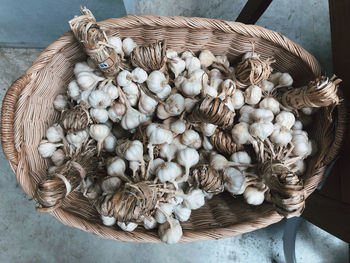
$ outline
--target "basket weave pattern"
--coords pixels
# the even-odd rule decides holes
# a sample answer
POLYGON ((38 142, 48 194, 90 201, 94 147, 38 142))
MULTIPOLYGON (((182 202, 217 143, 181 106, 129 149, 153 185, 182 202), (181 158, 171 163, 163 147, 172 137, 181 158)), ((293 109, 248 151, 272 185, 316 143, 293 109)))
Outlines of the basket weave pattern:
MULTIPOLYGON (((24 75, 13 84, 8 91, 3 102, 2 113, 2 143, 5 154, 17 176, 17 181, 28 195, 33 196, 36 186, 46 175, 48 161, 40 157, 37 148, 48 127, 60 117, 53 107, 53 101, 58 94, 64 93, 67 85, 73 77, 73 68, 76 62, 85 60, 86 56, 70 31, 46 48, 24 75)), ((259 27, 211 19, 174 17, 144 16, 128 16, 123 18, 105 20, 99 23, 108 35, 115 35, 122 38, 131 37, 138 45, 153 43, 159 40, 167 40, 167 46, 179 52, 189 49, 193 51, 209 49, 216 55, 226 54, 233 61, 246 52, 250 51, 254 42, 256 52, 264 58, 273 57, 276 61, 273 67, 282 72, 289 72, 296 81, 295 86, 303 85, 320 74, 320 67, 316 59, 299 46, 278 33, 259 27)), ((229 194, 223 193, 208 201, 204 207, 193 211, 190 220, 182 224, 184 232, 181 242, 187 242, 233 236, 267 226, 282 219, 271 204, 267 203, 257 207, 252 207, 246 204, 241 197, 233 198, 229 194)), ((69 195, 64 201, 62 206, 51 213, 56 218, 67 225, 91 232, 103 237, 122 241, 145 242, 160 242, 157 233, 139 228, 132 232, 124 232, 117 227, 113 228, 103 226, 97 212, 80 193, 75 192, 69 195)), ((337 107, 336 126, 327 118, 326 110, 321 110, 313 126, 314 132, 311 137, 318 141, 319 151, 309 162, 308 171, 304 178, 305 197, 312 193, 322 178, 327 165, 333 160, 339 149, 343 135, 345 114, 343 105, 337 107)))

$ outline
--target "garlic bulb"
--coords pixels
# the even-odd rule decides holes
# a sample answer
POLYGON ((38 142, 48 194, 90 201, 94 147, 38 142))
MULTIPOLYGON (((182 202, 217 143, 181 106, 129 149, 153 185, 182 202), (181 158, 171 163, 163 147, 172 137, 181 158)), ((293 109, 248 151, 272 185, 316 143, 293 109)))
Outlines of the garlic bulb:
POLYGON ((156 94, 162 91, 168 84, 168 82, 163 73, 159 71, 154 71, 150 73, 147 79, 147 86, 149 90, 156 94))
POLYGON ((53 154, 52 153, 51 159, 55 166, 60 166, 64 163, 65 159, 65 156, 66 158, 64 151, 61 149, 56 150, 53 154))
POLYGON ((202 132, 204 136, 210 137, 211 136, 215 133, 217 127, 218 126, 210 123, 205 123, 203 122, 200 127, 201 131, 202 132))
POLYGON ((79 99, 77 101, 78 104, 83 104, 87 106, 88 107, 90 107, 88 100, 89 96, 90 96, 91 92, 90 90, 85 90, 87 91, 82 91, 80 94, 79 99))
POLYGON ((302 130, 303 129, 303 125, 301 121, 297 120, 297 122, 296 120, 292 128, 294 130, 302 130))
POLYGON ((177 89, 180 89, 182 84, 184 80, 185 80, 187 79, 183 76, 179 76, 174 79, 174 84, 177 89))
POLYGON ((251 85, 245 90, 244 94, 245 98, 245 102, 248 104, 253 105, 258 104, 261 99, 262 95, 262 91, 259 87, 255 85, 251 85))
POLYGON ((167 98, 165 106, 165 110, 171 115, 169 116, 176 116, 181 114, 185 109, 185 101, 183 96, 177 93, 172 95, 171 95, 167 98))
POLYGON ((139 162, 142 163, 144 162, 143 157, 143 146, 141 142, 137 140, 133 140, 127 149, 124 154, 125 159, 129 161, 139 162))
POLYGON ((157 177, 159 178, 160 182, 173 181, 177 178, 182 175, 182 171, 181 167, 177 163, 171 162, 166 162, 158 166, 156 173, 157 177))
MULTIPOLYGON (((247 164, 251 164, 251 158, 247 152, 243 151, 239 151, 232 154, 230 159, 231 159, 232 162, 247 164)), ((248 167, 242 166, 238 166, 239 170, 246 170, 247 168, 248 167)))
POLYGON ((147 120, 147 119, 146 115, 143 114, 133 108, 129 106, 128 105, 126 112, 122 118, 121 122, 121 126, 126 130, 130 130, 135 128, 139 126, 139 125, 147 120))
POLYGON ((124 160, 123 159, 118 157, 114 157, 114 158, 110 160, 108 165, 107 170, 108 175, 113 176, 124 175, 126 169, 126 165, 124 160))
POLYGON ((184 167, 185 167, 185 174, 178 182, 178 183, 182 182, 186 182, 188 179, 190 168, 195 165, 199 162, 199 156, 198 152, 194 149, 190 148, 184 148, 186 149, 179 150, 177 157, 177 162, 184 167))
POLYGON ((124 231, 131 232, 136 229, 138 225, 136 223, 130 222, 119 222, 118 220, 117 225, 124 231))
POLYGON ((244 105, 244 95, 242 91, 240 90, 236 90, 232 96, 231 97, 231 103, 235 110, 236 109, 241 109, 244 105))
POLYGON ((252 107, 248 105, 244 105, 240 110, 240 115, 239 122, 244 122, 249 124, 253 123, 253 119, 252 115, 255 111, 255 108, 252 107))
POLYGON ((270 75, 268 79, 268 81, 272 82, 274 85, 278 85, 279 84, 279 80, 282 74, 281 72, 277 72, 270 74, 270 75))
POLYGON ((277 115, 275 119, 276 123, 278 123, 282 126, 286 127, 287 129, 291 129, 295 122, 295 116, 290 112, 283 111, 277 115))
POLYGON ((110 100, 114 100, 118 98, 119 96, 119 92, 117 87, 110 82, 103 87, 103 91, 112 99, 110 100))
POLYGON ((138 103, 138 108, 141 113, 148 114, 152 113, 155 111, 156 107, 158 104, 158 102, 152 98, 148 96, 142 91, 141 90, 141 94, 140 99, 138 103))
POLYGON ((55 124, 47 129, 46 133, 46 137, 48 140, 48 141, 53 143, 62 141, 63 138, 64 140, 64 133, 63 129, 60 125, 56 123, 57 124, 55 124))
POLYGON ((186 65, 185 61, 178 57, 173 57, 168 64, 170 70, 174 73, 176 79, 185 69, 186 65))
POLYGON ((188 72, 188 74, 190 74, 195 71, 195 70, 200 69, 201 65, 200 60, 198 58, 191 56, 193 57, 190 57, 186 58, 185 62, 186 68, 188 72))
POLYGON ((159 203, 159 208, 156 209, 155 216, 156 221, 161 224, 165 223, 167 221, 167 217, 168 217, 173 213, 173 209, 174 209, 173 205, 168 203, 159 203))
POLYGON ((102 91, 98 90, 93 90, 95 91, 92 91, 88 99, 90 105, 94 108, 104 109, 108 107, 111 103, 111 99, 109 95, 102 91))
POLYGON ((190 98, 185 98, 185 108, 186 112, 191 112, 196 104, 197 102, 197 100, 190 98))
POLYGON ((156 94, 156 95, 159 99, 164 100, 170 95, 172 90, 170 85, 165 85, 162 91, 156 94))
POLYGON ((272 133, 274 130, 274 126, 271 122, 267 122, 261 121, 262 122, 257 122, 250 125, 249 130, 250 134, 254 137, 258 138, 263 141, 269 137, 272 133))
POLYGON ((68 101, 66 96, 65 96, 61 94, 57 95, 53 103, 54 104, 54 108, 59 111, 61 111, 67 108, 68 101))
POLYGON ((307 156, 314 156, 318 149, 318 147, 315 141, 316 140, 309 140, 308 143, 308 151, 307 156))
POLYGON ((104 143, 104 149, 108 152, 114 152, 115 150, 117 140, 115 136, 111 133, 105 138, 104 143))
POLYGON ((97 150, 98 154, 100 153, 103 143, 107 136, 109 135, 110 131, 109 127, 107 125, 101 124, 95 124, 90 126, 89 133, 92 138, 97 141, 97 150))
POLYGON ((197 80, 185 79, 182 84, 181 87, 181 89, 184 95, 189 97, 193 97, 199 95, 201 91, 202 87, 201 81, 199 80, 197 80))
POLYGON ((184 200, 183 195, 184 197, 184 193, 180 186, 181 185, 180 183, 179 187, 176 192, 178 193, 173 196, 173 197, 168 200, 168 203, 172 204, 173 206, 174 204, 174 210, 176 205, 177 206, 181 204, 182 204, 183 200, 184 200))
POLYGON ((152 144, 161 144, 166 143, 171 144, 173 140, 173 136, 172 132, 166 129, 164 129, 155 124, 151 124, 147 126, 146 133, 149 138, 149 142, 152 144))
POLYGON ((194 210, 198 209, 204 205, 205 203, 205 196, 202 190, 198 189, 193 189, 195 190, 191 190, 185 197, 183 202, 186 207, 192 210, 194 210))
POLYGON ((280 125, 281 124, 276 123, 274 126, 274 130, 270 137, 271 141, 272 142, 280 146, 284 146, 288 144, 292 139, 292 135, 290 132, 290 130, 285 127, 280 125))
POLYGON ((244 184, 245 180, 243 174, 238 170, 234 168, 230 167, 224 170, 224 174, 223 175, 225 184, 224 182, 225 191, 226 190, 234 195, 238 195, 243 193, 245 189, 245 185, 244 184))
POLYGON ((184 60, 185 60, 189 57, 193 57, 193 53, 190 51, 185 51, 181 54, 181 58, 184 60))
POLYGON ((223 82, 224 81, 220 78, 214 77, 215 78, 211 78, 209 84, 211 87, 217 90, 219 89, 219 87, 223 82))
POLYGON ((76 81, 75 80, 71 81, 68 85, 67 90, 67 95, 74 100, 77 100, 80 96, 80 90, 78 85, 76 81))
POLYGON ((82 90, 91 90, 95 88, 99 82, 104 80, 104 78, 99 76, 98 76, 92 72, 80 72, 77 76, 77 82, 78 84, 82 90))
POLYGON ((262 91, 266 92, 264 93, 269 93, 273 90, 274 86, 274 83, 270 81, 266 80, 262 81, 261 87, 262 91))
POLYGON ((77 149, 79 149, 82 145, 84 143, 88 140, 89 136, 88 132, 86 130, 82 130, 75 133, 71 133, 66 135, 66 137, 67 141, 77 149))
POLYGON ((165 110, 165 106, 162 104, 160 104, 157 108, 157 117, 162 120, 169 119, 167 118, 171 117, 169 113, 165 110))
POLYGON ((166 52, 166 57, 170 59, 174 59, 174 58, 178 57, 178 54, 175 50, 171 49, 167 49, 166 52))
POLYGON ((252 140, 252 138, 249 132, 249 124, 248 124, 244 122, 241 122, 235 125, 234 126, 232 130, 232 137, 235 143, 241 145, 250 143, 252 140))
POLYGON ((95 122, 100 123, 105 123, 108 119, 108 114, 107 110, 103 109, 99 109, 91 108, 90 111, 90 115, 93 119, 95 122))
POLYGON ((126 106, 124 104, 120 103, 114 103, 108 110, 108 115, 109 119, 113 121, 114 122, 120 121, 125 113, 126 111, 126 106))
POLYGON ((53 174, 58 167, 56 166, 52 166, 48 168, 48 174, 53 174))
POLYGON ((292 153, 297 156, 306 156, 309 152, 308 140, 306 136, 306 138, 302 135, 297 135, 293 134, 292 143, 293 141, 294 147, 292 153))
POLYGON ((216 62, 220 63, 226 66, 227 67, 231 66, 230 65, 229 60, 228 62, 228 57, 225 55, 219 55, 221 56, 216 56, 216 62))
POLYGON ((181 134, 185 132, 186 128, 186 124, 184 120, 181 120, 180 119, 176 120, 177 121, 171 123, 170 126, 171 131, 176 134, 181 134))
POLYGON ((132 82, 132 75, 129 71, 125 70, 122 70, 118 75, 116 79, 119 86, 124 87, 130 85, 132 82))
POLYGON ((112 177, 108 177, 104 179, 101 185, 102 191, 105 194, 112 194, 116 192, 120 187, 122 183, 121 179, 119 177, 113 176, 112 177))
POLYGON ((94 70, 95 69, 91 67, 87 64, 89 63, 83 62, 79 62, 75 64, 74 69, 75 70, 73 70, 76 77, 77 77, 79 73, 84 72, 93 72, 94 70))
POLYGON ((205 68, 211 66, 214 61, 216 61, 216 58, 210 50, 203 50, 199 55, 200 64, 202 68, 205 68))
POLYGON ((215 68, 213 69, 209 72, 209 75, 210 79, 221 79, 221 81, 224 77, 220 70, 219 70, 215 68))
POLYGON ((202 141, 200 136, 196 131, 189 129, 191 130, 186 130, 182 135, 182 143, 187 146, 190 147, 197 149, 198 149, 201 147, 202 141))
POLYGON ((150 216, 148 216, 144 218, 143 223, 144 227, 146 230, 150 230, 156 228, 157 226, 157 222, 154 217, 150 216))
POLYGON ((108 37, 108 43, 112 45, 114 50, 116 53, 121 55, 122 57, 124 54, 124 53, 122 49, 122 42, 120 38, 116 36, 112 36, 108 37))
POLYGON ((204 87, 203 92, 203 96, 208 96, 206 95, 216 98, 218 95, 218 91, 212 87, 208 85, 207 85, 205 86, 204 87))
POLYGON ((291 170, 292 171, 297 175, 300 176, 304 174, 306 170, 306 164, 304 160, 300 160, 298 161, 292 165, 291 170))
POLYGON ((197 69, 190 74, 189 75, 189 79, 192 80, 196 80, 200 81, 203 85, 207 85, 209 78, 207 73, 202 69, 197 69))
POLYGON ((273 112, 273 114, 278 114, 280 111, 280 106, 279 102, 275 99, 271 97, 266 97, 259 103, 259 106, 261 109, 265 109, 269 110, 273 112))
POLYGON ((189 220, 191 213, 191 209, 188 208, 182 205, 178 205, 174 207, 174 212, 176 219, 177 219, 181 222, 184 222, 189 220))
POLYGON ((207 139, 209 138, 204 136, 203 139, 203 143, 202 143, 204 150, 208 151, 212 151, 214 147, 211 143, 209 139, 207 139))
POLYGON ((265 198, 264 193, 264 191, 259 191, 257 188, 248 186, 245 190, 243 195, 244 197, 244 198, 248 204, 257 206, 262 204, 265 198))
POLYGON ((174 244, 179 242, 183 234, 181 226, 178 220, 171 218, 170 217, 169 221, 159 226, 158 231, 158 236, 159 234, 161 240, 166 243, 169 244, 174 244))
POLYGON ((280 77, 279 76, 278 85, 277 87, 289 87, 293 84, 293 80, 290 74, 288 73, 282 73, 280 77))
POLYGON ((115 224, 116 223, 116 219, 113 217, 109 217, 101 215, 101 217, 103 224, 107 226, 111 226, 115 224))
POLYGON ((136 68, 131 72, 132 80, 135 82, 140 83, 140 84, 145 82, 147 80, 148 76, 147 72, 143 69, 138 67, 136 68))
POLYGON ((306 115, 311 115, 316 112, 317 108, 307 107, 305 107, 300 110, 306 115))
POLYGON ((259 121, 270 122, 274 119, 274 115, 272 111, 267 109, 255 109, 252 113, 251 115, 254 121, 259 121))
POLYGON ((179 135, 173 139, 173 143, 171 144, 175 144, 177 146, 178 150, 182 150, 188 148, 187 146, 182 143, 181 135, 179 135))
POLYGON ((163 143, 160 149, 159 155, 163 158, 167 160, 169 162, 175 158, 178 150, 178 146, 177 145, 172 143, 173 144, 163 143))
POLYGON ((46 140, 42 140, 44 141, 41 141, 39 146, 38 149, 38 150, 40 154, 43 158, 47 158, 52 156, 58 147, 62 146, 62 144, 52 143, 51 143, 46 140))
POLYGON ((130 38, 125 38, 122 42, 122 48, 126 56, 130 56, 131 52, 137 47, 136 43, 130 38))
POLYGON ((165 163, 165 161, 163 159, 159 158, 155 159, 154 159, 149 170, 149 172, 151 175, 155 175, 158 168, 161 164, 165 163))
POLYGON ((123 87, 123 91, 126 95, 130 105, 133 106, 135 106, 137 102, 140 95, 139 89, 138 88, 136 84, 132 82, 128 85, 123 87))

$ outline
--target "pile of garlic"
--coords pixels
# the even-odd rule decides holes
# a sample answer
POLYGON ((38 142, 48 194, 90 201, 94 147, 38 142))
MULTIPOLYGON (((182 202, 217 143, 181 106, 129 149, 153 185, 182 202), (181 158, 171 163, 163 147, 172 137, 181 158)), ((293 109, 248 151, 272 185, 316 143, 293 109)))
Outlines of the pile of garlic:
MULTIPOLYGON (((258 86, 253 84, 245 89, 238 89, 230 74, 236 70, 225 55, 216 56, 209 50, 200 51, 198 57, 188 50, 180 54, 169 48, 166 53, 167 59, 167 72, 155 71, 148 73, 143 69, 138 67, 131 70, 121 70, 115 79, 106 79, 92 60, 77 63, 74 68, 74 78, 67 87, 66 94, 59 94, 53 103, 56 110, 63 112, 77 105, 84 107, 88 112, 91 119, 89 125, 85 129, 74 132, 65 131, 58 122, 47 130, 46 137, 39 146, 39 152, 43 158, 51 158, 53 164, 48 171, 52 172, 69 158, 63 148, 66 144, 72 153, 92 138, 96 141, 98 153, 107 159, 107 179, 100 186, 99 196, 117 192, 126 181, 120 178, 128 178, 129 183, 147 179, 162 183, 172 183, 176 189, 175 197, 158 204, 153 214, 140 219, 145 230, 157 228, 161 240, 167 243, 176 243, 181 239, 182 233, 181 222, 189 220, 192 210, 198 209, 204 205, 206 199, 212 198, 213 194, 195 187, 191 182, 191 170, 201 164, 208 165, 218 171, 223 178, 225 190, 235 195, 242 195, 249 205, 259 205, 263 203, 266 189, 262 181, 258 187, 250 185, 249 180, 250 169, 258 159, 252 153, 258 142, 269 140, 273 144, 283 147, 289 144, 294 145, 290 155, 301 157, 292 170, 300 176, 305 172, 306 167, 304 159, 316 151, 315 145, 302 128, 310 124, 310 114, 314 113, 314 109, 304 108, 298 118, 290 111, 285 110, 271 94, 278 88, 289 87, 293 84, 293 78, 287 73, 275 72, 258 86), (187 120, 197 103, 207 96, 218 98, 236 115, 234 125, 229 133, 235 143, 243 148, 229 156, 217 151, 211 141, 211 137, 221 128, 212 123, 194 123, 187 120), (227 69, 226 74, 212 64, 218 64, 227 69), (136 134, 144 136, 145 140, 135 139, 136 134)), ((136 46, 135 42, 129 38, 122 40, 116 36, 108 38, 115 51, 127 60, 136 46)), ((102 216, 103 223, 108 226, 117 225, 125 231, 132 231, 139 225, 133 222, 116 222, 115 218, 102 216)), ((251 56, 260 56, 254 53, 243 55, 243 60, 251 56)))

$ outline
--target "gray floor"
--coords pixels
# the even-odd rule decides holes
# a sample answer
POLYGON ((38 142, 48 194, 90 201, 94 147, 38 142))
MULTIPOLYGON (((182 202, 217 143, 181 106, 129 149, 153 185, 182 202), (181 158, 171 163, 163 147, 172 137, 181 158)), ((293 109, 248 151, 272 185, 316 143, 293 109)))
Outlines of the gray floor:
MULTIPOLYGON (((171 246, 160 244, 140 244, 124 243, 101 239, 91 234, 65 226, 47 214, 40 213, 35 211, 33 202, 29 201, 23 190, 19 187, 7 161, 1 151, 0 158, 0 262, 125 262, 261 262, 284 262, 282 240, 284 221, 263 229, 232 238, 228 238, 214 241, 198 242, 184 245, 180 244, 171 246)), ((329 23, 327 4, 326 0, 301 1, 275 0, 264 16, 259 20, 257 24, 279 31, 303 46, 316 56, 329 73, 332 69, 331 62, 329 23)), ((213 0, 208 4, 198 0, 179 0, 175 2, 168 0, 138 0, 137 13, 156 13, 162 15, 180 15, 213 17, 230 20, 234 20, 245 1, 239 0, 213 0)), ((307 222, 303 221, 298 232, 296 246, 297 261, 311 263, 333 262, 342 263, 348 262, 348 245, 340 240, 307 222)), ((7 89, 31 64, 34 59, 40 54, 41 50, 25 49, 0 49, 0 98, 1 102, 7 89)))

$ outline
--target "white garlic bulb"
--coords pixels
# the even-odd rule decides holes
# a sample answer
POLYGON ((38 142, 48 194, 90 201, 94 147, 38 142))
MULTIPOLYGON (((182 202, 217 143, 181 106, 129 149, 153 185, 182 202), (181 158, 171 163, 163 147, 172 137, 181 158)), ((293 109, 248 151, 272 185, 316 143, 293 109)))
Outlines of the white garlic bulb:
POLYGON ((176 79, 185 69, 186 65, 185 61, 178 57, 173 57, 168 64, 169 65, 169 69, 174 73, 176 79))
POLYGON ((248 104, 253 105, 258 104, 261 99, 262 95, 262 91, 259 87, 255 85, 251 85, 245 90, 244 94, 245 98, 245 102, 248 104))
POLYGON ((185 197, 183 202, 186 207, 192 210, 194 210, 198 209, 204 205, 205 203, 205 196, 202 190, 198 189, 193 189, 195 190, 191 190, 185 197))
POLYGON ((122 70, 118 75, 116 79, 119 86, 124 87, 130 85, 132 82, 132 75, 129 71, 125 70, 122 70))
POLYGON ((199 55, 200 64, 202 68, 205 68, 211 66, 214 61, 216 61, 216 58, 210 50, 203 50, 199 55))
POLYGON ((274 115, 272 111, 267 109, 255 109, 252 113, 251 115, 254 121, 259 121, 270 122, 274 119, 274 115))
POLYGON ((99 109, 91 108, 90 111, 90 115, 93 119, 95 122, 100 123, 105 123, 108 119, 108 113, 106 109, 99 109))
POLYGON ((133 81, 142 84, 140 83, 144 83, 147 80, 148 76, 147 72, 143 69, 138 67, 136 68, 131 72, 132 78, 133 81))
POLYGON ((149 142, 152 144, 161 144, 166 143, 171 144, 173 140, 173 136, 172 132, 166 129, 160 127, 156 124, 151 123, 153 124, 148 125, 146 129, 146 133, 149 138, 149 142))
POLYGON ((50 143, 51 142, 54 143, 54 142, 58 142, 62 141, 63 138, 64 140, 64 133, 63 129, 60 125, 56 123, 57 124, 53 124, 53 126, 49 127, 46 132, 46 137, 50 143))
POLYGON ((245 180, 244 176, 239 170, 232 167, 231 167, 224 169, 224 173, 223 175, 225 184, 224 182, 225 191, 226 190, 234 195, 238 195, 243 193, 245 189, 245 185, 244 184, 245 180))
POLYGON ((107 94, 108 94, 111 99, 114 100, 118 98, 119 96, 119 91, 117 87, 110 82, 108 83, 103 87, 103 91, 107 94))
POLYGON ((142 163, 143 161, 143 146, 141 142, 137 140, 133 140, 127 149, 124 154, 125 159, 129 161, 140 162, 142 163))
POLYGON ((176 120, 177 121, 171 123, 170 126, 171 131, 176 134, 181 134, 185 132, 186 128, 186 124, 184 120, 181 120, 180 119, 176 120))
POLYGON ((97 141, 97 150, 98 154, 100 153, 103 143, 106 137, 109 135, 110 131, 109 127, 107 125, 101 124, 95 124, 90 126, 89 133, 92 138, 97 141))
POLYGON ((165 106, 165 110, 172 116, 177 116, 181 114, 185 109, 185 101, 183 96, 177 93, 171 95, 167 98, 165 106))
POLYGON ((168 82, 163 73, 159 71, 154 71, 150 73, 147 79, 147 86, 149 90, 156 94, 161 92, 168 84, 168 82))
POLYGON ((160 181, 161 182, 173 181, 177 178, 182 175, 182 171, 181 167, 177 163, 171 162, 166 162, 158 166, 156 173, 156 174, 160 181))
POLYGON ((168 217, 173 213, 174 206, 173 205, 168 203, 164 203, 160 202, 158 206, 160 207, 156 209, 155 216, 156 221, 160 224, 162 224, 166 222, 168 217))
POLYGON ((122 42, 122 48, 126 56, 130 56, 131 52, 137 47, 136 43, 130 38, 125 38, 122 42))
POLYGON ((225 55, 218 55, 220 56, 216 56, 216 62, 220 63, 226 66, 227 67, 231 66, 230 65, 229 60, 228 62, 228 57, 225 55))
POLYGON ((67 94, 71 99, 76 100, 80 97, 80 90, 78 85, 76 81, 75 80, 71 81, 68 85, 67 90, 67 94))
POLYGON ((109 95, 102 91, 98 90, 93 90, 95 91, 92 91, 88 99, 90 105, 94 108, 104 109, 111 105, 111 99, 109 95))
POLYGON ((190 148, 184 148, 186 149, 179 150, 177 157, 177 162, 184 167, 185 167, 185 174, 179 182, 186 182, 188 179, 190 168, 195 165, 199 162, 199 156, 198 152, 194 149, 190 148))
POLYGON ((285 127, 280 125, 281 124, 276 123, 274 126, 274 130, 270 137, 271 141, 272 142, 280 146, 284 146, 291 142, 292 138, 292 134, 291 134, 290 130, 285 127))
POLYGON ((236 90, 233 95, 232 94, 230 101, 231 99, 231 103, 234 109, 241 109, 244 105, 244 95, 242 91, 240 90, 236 90))
POLYGON ((137 227, 138 225, 136 223, 130 222, 119 222, 118 220, 117 224, 123 231, 130 232, 134 231, 137 227))
POLYGON ((278 114, 280 111, 280 106, 279 102, 275 99, 271 97, 266 97, 259 103, 259 106, 261 109, 265 109, 269 110, 273 112, 273 114, 278 114))
POLYGON ((202 69, 197 69, 190 74, 189 75, 189 79, 192 80, 196 80, 200 81, 203 85, 207 85, 209 78, 207 73, 202 69))
POLYGON ((79 62, 75 64, 74 69, 75 70, 73 70, 76 77, 77 77, 79 73, 84 72, 93 72, 94 70, 95 69, 91 67, 87 64, 89 63, 83 62, 79 62))
POLYGON ((159 226, 158 231, 158 236, 159 234, 161 240, 166 243, 169 244, 174 244, 179 242, 183 234, 181 226, 178 220, 171 218, 170 217, 169 221, 159 226))
POLYGON ((274 126, 271 122, 267 122, 261 121, 259 122, 257 122, 250 125, 249 130, 251 136, 258 138, 263 141, 269 137, 272 133, 274 130, 274 126))
POLYGON ((87 106, 88 107, 90 107, 88 100, 89 97, 91 93, 91 90, 85 90, 87 91, 82 91, 80 94, 79 99, 77 101, 78 104, 83 104, 87 106))
POLYGON ((215 98, 218 96, 218 91, 214 88, 208 85, 204 86, 203 92, 203 96, 207 96, 207 95, 212 97, 215 98))
POLYGON ((293 134, 292 143, 293 141, 294 147, 292 153, 297 156, 306 156, 309 152, 308 140, 307 136, 302 133, 295 133, 298 131, 294 131, 293 134))
POLYGON ((185 60, 189 57, 193 57, 193 53, 190 51, 185 51, 181 54, 181 58, 184 60, 185 60))
POLYGON ((224 81, 220 78, 214 77, 210 79, 209 85, 213 88, 217 90, 218 90, 220 86, 223 82, 224 81))
POLYGON ((104 80, 104 78, 99 76, 98 76, 92 72, 80 72, 77 76, 77 82, 78 84, 82 90, 91 90, 95 88, 99 82, 104 80))
POLYGON ((182 135, 182 143, 187 146, 190 147, 197 149, 198 149, 201 147, 202 141, 200 135, 196 131, 189 129, 190 130, 186 130, 182 135))
POLYGON ((182 205, 178 205, 174 207, 174 212, 176 219, 177 219, 181 222, 184 222, 189 220, 191 213, 191 209, 188 208, 182 205))
POLYGON ((143 114, 133 108, 129 106, 128 106, 126 111, 121 121, 121 125, 125 130, 129 130, 133 129, 137 127, 142 123, 146 121, 147 119, 146 115, 143 114))
POLYGON ((117 141, 116 137, 111 133, 105 138, 104 143, 104 149, 108 152, 114 152, 115 150, 116 145, 117 141))
POLYGON ((262 204, 265 198, 264 193, 264 191, 259 191, 257 188, 248 186, 245 190, 243 195, 244 197, 244 198, 248 204, 257 206, 262 204))
POLYGON ((255 111, 255 108, 252 107, 248 105, 244 105, 240 110, 240 115, 239 122, 244 122, 249 124, 253 123, 253 119, 252 115, 255 111))
POLYGON ((210 123, 205 123, 203 122, 200 126, 200 128, 204 136, 210 137, 211 136, 215 133, 217 127, 218 126, 210 123))
POLYGON ((120 187, 122 183, 122 182, 120 178, 115 176, 111 176, 111 177, 104 178, 104 179, 101 185, 102 192, 105 194, 112 194, 116 192, 120 187))
POLYGON ((126 167, 125 161, 121 158, 117 157, 114 157, 109 163, 108 168, 107 166, 107 171, 108 175, 113 176, 123 175, 125 173, 126 167))
POLYGON ((178 54, 175 50, 171 49, 167 49, 166 52, 166 57, 170 59, 174 59, 174 58, 178 57, 178 54))
POLYGON ((185 98, 185 108, 186 112, 191 112, 196 104, 197 102, 197 100, 190 98, 185 98))
POLYGON ((278 85, 279 84, 279 80, 282 74, 281 72, 277 72, 270 74, 270 75, 268 79, 268 81, 272 82, 274 85, 278 85))
POLYGON ((185 79, 186 81, 186 78, 185 77, 180 75, 181 76, 176 77, 174 80, 174 84, 177 89, 180 89, 182 84, 185 79))
POLYGON ((277 115, 275 119, 276 123, 278 123, 282 126, 286 127, 287 129, 291 129, 295 122, 295 116, 290 112, 283 111, 277 115))
POLYGON ((141 90, 141 94, 140 99, 138 103, 138 108, 141 113, 148 114, 152 113, 155 111, 156 107, 158 104, 158 102, 152 98, 148 96, 142 91, 141 90))
POLYGON ((165 85, 162 91, 156 94, 156 95, 159 99, 164 100, 170 95, 172 90, 170 85, 166 84, 168 85, 165 85))
POLYGON ((282 73, 280 77, 279 78, 278 83, 278 87, 289 87, 293 84, 293 80, 290 74, 288 73, 282 73))
MULTIPOLYGON (((236 152, 231 155, 230 160, 233 162, 247 164, 251 164, 251 158, 247 152, 243 151, 238 151, 240 152, 236 152)), ((243 166, 238 166, 239 170, 245 170, 248 168, 243 166)))
POLYGON ((238 144, 242 145, 243 144, 247 144, 251 142, 252 140, 252 138, 249 132, 249 124, 248 124, 244 122, 241 122, 235 125, 234 126, 232 130, 232 137, 235 143, 238 144))
POLYGON ((208 151, 212 151, 214 147, 211 143, 209 139, 207 138, 209 137, 204 136, 203 139, 203 143, 202 143, 204 150, 208 151))
POLYGON ((86 130, 82 130, 75 133, 71 133, 66 135, 66 138, 68 142, 76 148, 80 148, 85 141, 87 141, 87 140, 89 136, 87 131, 86 130))
POLYGON ((182 142, 181 135, 176 136, 173 140, 173 143, 172 144, 176 145, 178 149, 178 150, 182 150, 188 148, 186 145, 182 144, 182 142))
POLYGON ((199 80, 197 80, 185 79, 182 84, 181 87, 181 89, 184 95, 189 97, 193 97, 199 95, 201 91, 202 87, 201 81, 199 80))
POLYGON ((64 151, 62 149, 58 149, 52 154, 51 159, 55 166, 60 166, 64 163, 65 159, 65 156, 66 158, 64 151))
POLYGON ((155 158, 157 159, 154 159, 150 167, 149 172, 151 175, 155 175, 156 173, 156 171, 161 164, 165 163, 165 161, 164 160, 160 158, 155 158))
POLYGON ((144 217, 143 223, 144 227, 146 230, 150 230, 156 228, 157 226, 157 222, 153 216, 146 216, 148 217, 144 217))
POLYGON ((198 58, 191 56, 193 57, 190 57, 186 58, 185 62, 186 68, 188 72, 188 74, 190 74, 195 71, 195 70, 200 69, 201 65, 200 60, 198 58))
POLYGON ((68 101, 66 96, 65 96, 61 94, 57 95, 53 103, 54 104, 54 108, 59 111, 61 111, 67 108, 68 101))
POLYGON ((112 45, 114 50, 116 53, 122 55, 120 56, 124 56, 124 53, 122 47, 122 42, 120 38, 116 36, 112 36, 108 37, 108 43, 112 45))
POLYGON ((213 69, 209 72, 209 75, 210 79, 221 79, 221 81, 224 77, 220 70, 219 70, 215 68, 213 69))
POLYGON ((169 162, 175 158, 178 150, 178 146, 176 144, 172 143, 172 144, 164 143, 160 148, 160 150, 159 154, 161 157, 165 159, 169 162))
POLYGON ((162 120, 169 119, 167 118, 171 117, 169 113, 165 110, 165 106, 162 104, 160 104, 157 108, 157 117, 162 120))
POLYGON ((111 226, 115 224, 116 223, 116 219, 113 217, 109 217, 101 215, 101 217, 103 224, 107 226, 111 226))
POLYGON ((303 125, 301 121, 297 120, 296 120, 292 128, 294 130, 302 130, 303 129, 303 125))
POLYGON ((267 92, 265 93, 269 93, 273 90, 274 86, 274 83, 270 81, 266 80, 262 81, 261 87, 262 91, 267 92))
POLYGON ((124 104, 120 103, 114 103, 108 110, 108 116, 111 121, 116 122, 121 120, 126 111, 126 106, 124 104))
POLYGON ((291 171, 293 171, 296 175, 300 176, 304 174, 306 170, 306 164, 304 160, 299 160, 291 166, 291 171))
POLYGON ((52 143, 51 143, 46 140, 42 140, 44 141, 41 141, 39 146, 38 149, 38 150, 40 154, 43 158, 47 158, 52 156, 58 147, 62 146, 62 144, 52 143))

